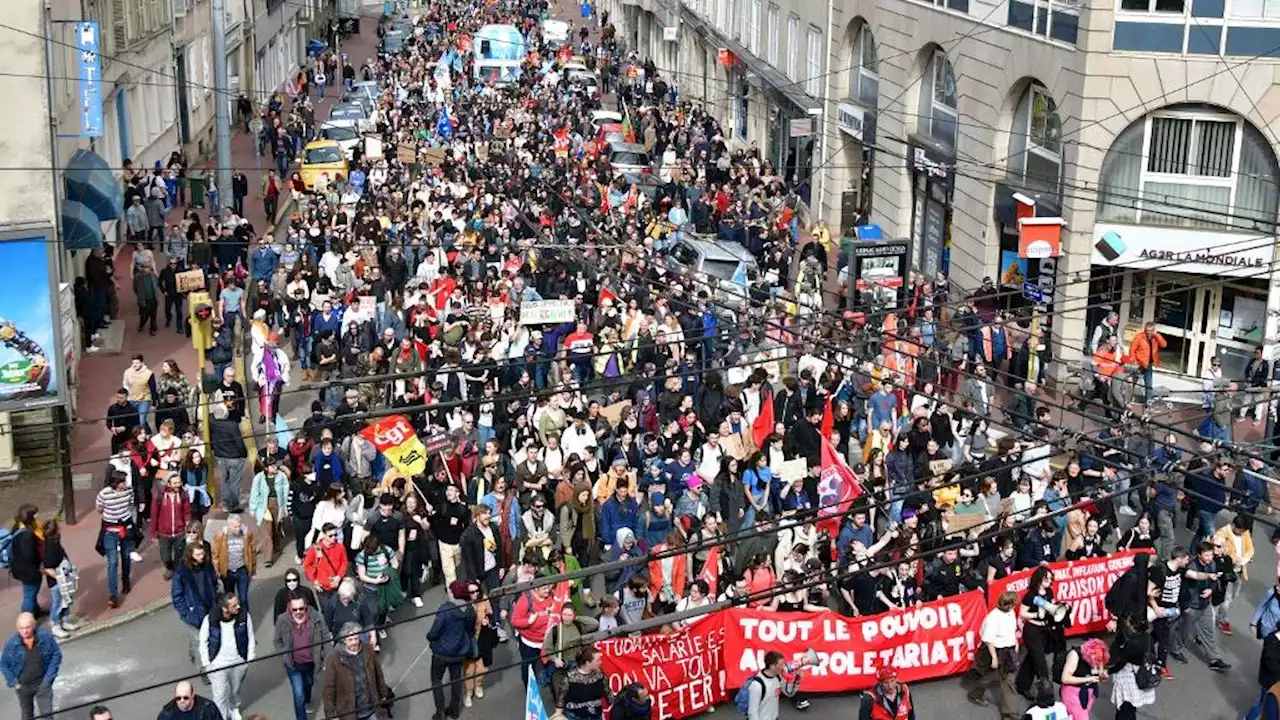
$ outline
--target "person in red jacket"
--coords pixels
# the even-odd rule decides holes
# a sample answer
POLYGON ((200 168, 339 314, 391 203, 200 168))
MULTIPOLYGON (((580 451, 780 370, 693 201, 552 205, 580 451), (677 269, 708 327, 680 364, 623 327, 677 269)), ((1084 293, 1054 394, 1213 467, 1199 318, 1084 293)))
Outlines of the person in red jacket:
POLYGON ((164 576, 165 580, 171 580, 177 565, 182 559, 186 527, 192 518, 190 500, 183 486, 183 479, 179 473, 173 472, 165 479, 162 491, 155 500, 152 517, 151 530, 151 537, 158 540, 159 555, 165 568, 164 576))
POLYGON ((891 667, 881 667, 876 673, 877 685, 863 693, 859 716, 859 720, 916 720, 908 687, 899 681, 897 671, 891 667))
POLYGON ((532 589, 520 595, 513 604, 511 620, 511 624, 517 635, 519 642, 518 646, 521 660, 522 683, 527 685, 529 673, 535 662, 541 667, 540 657, 552 617, 558 612, 553 609, 552 586, 547 584, 532 589))
POLYGON ((348 561, 346 550, 339 541, 341 530, 332 523, 325 523, 321 529, 321 534, 317 541, 308 549, 303 561, 303 568, 308 580, 315 588, 320 598, 322 607, 327 607, 342 580, 347 575, 348 561))

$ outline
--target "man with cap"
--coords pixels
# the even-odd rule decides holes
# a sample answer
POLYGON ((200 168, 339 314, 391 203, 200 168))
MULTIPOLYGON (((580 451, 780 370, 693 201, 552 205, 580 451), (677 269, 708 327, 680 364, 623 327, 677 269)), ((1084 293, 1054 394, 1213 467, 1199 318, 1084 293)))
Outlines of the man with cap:
POLYGON ((916 720, 908 687, 899 681, 897 670, 892 667, 885 666, 878 669, 876 673, 877 684, 862 694, 859 720, 916 720))

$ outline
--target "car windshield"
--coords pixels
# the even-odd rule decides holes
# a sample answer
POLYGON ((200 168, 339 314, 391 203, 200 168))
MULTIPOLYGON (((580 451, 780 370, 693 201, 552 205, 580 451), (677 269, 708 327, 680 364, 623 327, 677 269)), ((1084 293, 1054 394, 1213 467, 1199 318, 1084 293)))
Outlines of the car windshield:
POLYGON ((340 148, 331 146, 323 146, 306 150, 306 156, 305 160, 306 164, 323 164, 340 163, 342 160, 342 154, 340 148))
POLYGON ((619 151, 613 153, 610 159, 612 163, 617 165, 646 166, 650 163, 647 154, 625 151, 619 151))
POLYGON ((364 119, 364 111, 359 105, 349 104, 347 105, 340 105, 333 107, 330 117, 334 119, 364 119))
POLYGON ((359 135, 354 128, 347 126, 327 126, 322 129, 322 136, 328 139, 339 141, 345 141, 357 139, 359 135))

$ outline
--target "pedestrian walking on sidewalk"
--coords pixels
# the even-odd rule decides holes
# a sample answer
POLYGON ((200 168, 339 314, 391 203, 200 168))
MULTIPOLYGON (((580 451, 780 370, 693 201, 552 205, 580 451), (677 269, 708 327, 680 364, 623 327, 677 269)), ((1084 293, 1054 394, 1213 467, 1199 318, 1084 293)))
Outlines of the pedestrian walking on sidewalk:
POLYGON ((38 597, 40 591, 42 559, 40 542, 36 532, 38 508, 31 504, 23 504, 17 509, 10 532, 10 549, 9 568, 11 576, 22 584, 22 596, 21 611, 35 614, 39 612, 38 597))
POLYGON ((7 640, 0 654, 0 670, 8 686, 16 691, 22 720, 31 720, 38 716, 47 717, 53 714, 53 686, 57 678, 62 660, 62 653, 54 637, 49 631, 37 626, 35 615, 23 611, 17 619, 17 632, 7 640))
POLYGON ((120 607, 120 590, 126 595, 131 591, 131 573, 137 538, 135 493, 127 484, 128 477, 122 472, 111 471, 103 488, 96 497, 95 504, 102 517, 102 523, 96 547, 97 551, 106 558, 107 570, 108 605, 112 608, 120 607))
POLYGON ((241 691, 247 672, 247 663, 253 661, 256 655, 254 634, 247 611, 242 610, 240 600, 232 593, 220 597, 216 608, 205 618, 200 627, 199 649, 201 656, 201 666, 208 675, 214 702, 226 720, 241 720, 241 691))
POLYGON ((51 596, 50 613, 50 631, 58 639, 69 637, 70 631, 77 630, 79 625, 71 613, 77 595, 79 572, 63 547, 58 519, 52 518, 44 522, 42 528, 43 546, 42 571, 47 578, 51 596))

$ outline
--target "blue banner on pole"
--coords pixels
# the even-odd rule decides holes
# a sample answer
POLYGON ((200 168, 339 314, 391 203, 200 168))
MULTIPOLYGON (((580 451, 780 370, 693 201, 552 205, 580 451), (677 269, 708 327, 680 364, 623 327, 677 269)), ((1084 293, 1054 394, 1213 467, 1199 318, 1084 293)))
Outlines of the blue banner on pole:
POLYGON ((530 671, 527 684, 525 708, 525 716, 526 720, 548 720, 548 716, 534 672, 530 671))
POLYGON ((99 24, 95 22, 82 22, 73 24, 78 52, 81 128, 80 133, 81 137, 97 138, 102 137, 104 129, 103 100, 101 93, 101 74, 100 33, 99 24))

